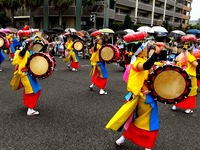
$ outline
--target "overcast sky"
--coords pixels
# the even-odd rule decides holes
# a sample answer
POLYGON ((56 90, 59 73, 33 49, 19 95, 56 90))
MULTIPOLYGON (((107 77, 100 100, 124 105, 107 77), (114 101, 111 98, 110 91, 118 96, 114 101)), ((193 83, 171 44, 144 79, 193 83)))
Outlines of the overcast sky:
POLYGON ((192 10, 190 14, 191 18, 190 20, 198 20, 200 17, 200 0, 193 0, 192 5, 192 10))

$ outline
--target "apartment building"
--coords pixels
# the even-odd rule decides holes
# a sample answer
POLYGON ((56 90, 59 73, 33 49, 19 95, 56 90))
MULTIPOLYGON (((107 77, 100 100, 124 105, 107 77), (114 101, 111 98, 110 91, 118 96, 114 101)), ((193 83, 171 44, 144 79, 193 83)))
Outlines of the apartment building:
MULTIPOLYGON (((94 24, 90 19, 91 13, 96 15, 95 19, 96 19, 95 25, 97 28, 101 28, 105 26, 105 19, 107 18, 109 21, 109 23, 119 22, 123 22, 126 15, 129 14, 131 17, 134 24, 138 24, 138 23, 151 26, 158 24, 162 24, 164 20, 165 21, 169 21, 167 22, 175 27, 179 27, 181 24, 184 29, 188 26, 190 17, 191 6, 192 0, 98 0, 95 4, 89 8, 82 7, 81 24, 83 29, 93 28, 94 24)), ((76 13, 76 7, 74 3, 73 5, 68 8, 63 12, 62 17, 62 26, 67 27, 75 27, 76 13)), ((25 24, 29 24, 30 12, 22 8, 16 12, 15 18, 16 26, 19 27, 23 26, 25 24)), ((53 6, 49 6, 48 9, 49 23, 48 27, 53 28, 59 24, 59 16, 58 11, 55 10, 53 6)), ((43 28, 43 5, 35 10, 33 14, 34 18, 34 28, 43 28)))

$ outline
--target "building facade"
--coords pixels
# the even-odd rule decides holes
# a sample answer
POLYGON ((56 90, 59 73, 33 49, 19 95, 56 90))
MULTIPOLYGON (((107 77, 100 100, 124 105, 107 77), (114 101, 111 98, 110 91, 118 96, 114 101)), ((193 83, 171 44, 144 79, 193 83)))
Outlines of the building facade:
MULTIPOLYGON (((82 7, 82 11, 81 20, 82 29, 88 29, 93 27, 100 28, 105 27, 105 19, 108 18, 110 23, 119 22, 123 22, 126 15, 130 15, 134 24, 142 24, 150 26, 162 24, 165 20, 166 21, 175 27, 180 27, 180 24, 184 28, 188 27, 190 16, 191 6, 192 0, 98 0, 93 6, 89 7, 82 7), (92 22, 90 18, 91 14, 95 14, 95 22, 92 22)), ((75 27, 76 13, 76 8, 75 4, 73 4, 63 12, 62 17, 62 27, 75 27)), ((15 17, 16 27, 20 27, 26 24, 29 24, 30 12, 22 8, 17 11, 15 17)), ((49 6, 48 9, 49 23, 48 27, 52 28, 59 25, 59 13, 55 10, 53 6, 49 6)), ((43 21, 44 17, 43 5, 35 10, 33 14, 34 18, 34 28, 43 28, 43 21)))

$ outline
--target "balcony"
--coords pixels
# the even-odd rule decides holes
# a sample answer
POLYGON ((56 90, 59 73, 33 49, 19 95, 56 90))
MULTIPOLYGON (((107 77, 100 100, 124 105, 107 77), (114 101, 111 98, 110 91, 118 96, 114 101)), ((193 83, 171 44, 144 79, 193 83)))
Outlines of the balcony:
POLYGON ((191 8, 188 7, 184 5, 183 8, 183 10, 185 10, 189 12, 191 11, 191 8))
POLYGON ((137 20, 137 24, 138 23, 149 25, 151 24, 151 19, 149 18, 141 17, 143 18, 138 18, 137 20))
POLYGON ((123 0, 116 0, 116 4, 118 5, 122 5, 128 7, 135 8, 135 1, 123 0))
POLYGON ((155 13, 162 14, 164 13, 164 9, 157 7, 155 7, 155 11, 154 9, 155 13))
POLYGON ((180 13, 175 13, 175 17, 181 19, 182 18, 182 14, 180 13))
MULTIPOLYGON (((65 10, 62 15, 63 16, 75 16, 76 14, 76 8, 75 6, 71 6, 65 10)), ((15 14, 15 17, 24 16, 30 16, 30 11, 29 11, 25 9, 18 9, 15 14)), ((43 17, 43 7, 40 7, 38 8, 34 11, 34 17, 43 17)), ((49 7, 49 14, 50 18, 52 16, 56 16, 60 15, 58 13, 58 11, 56 11, 54 7, 49 7)))
POLYGON ((182 28, 187 28, 188 26, 188 24, 182 24, 182 28))
POLYGON ((173 16, 173 11, 166 10, 166 14, 169 16, 173 16))
POLYGON ((184 5, 180 3, 176 3, 176 7, 182 9, 184 5))
MULTIPOLYGON (((75 16, 76 14, 76 7, 75 6, 71 6, 65 10, 62 15, 63 16, 75 16)), ((58 14, 59 16, 58 11, 56 11, 54 7, 49 7, 49 16, 58 16, 58 14)))
POLYGON ((165 0, 158 0, 159 2, 163 2, 164 4, 165 0))
POLYGON ((116 13, 115 16, 115 20, 118 21, 124 21, 124 19, 126 15, 124 14, 116 13))
POLYGON ((152 6, 150 5, 139 2, 138 7, 140 10, 151 11, 152 11, 152 6))
POLYGON ((189 20, 190 18, 190 16, 182 15, 182 19, 189 20))

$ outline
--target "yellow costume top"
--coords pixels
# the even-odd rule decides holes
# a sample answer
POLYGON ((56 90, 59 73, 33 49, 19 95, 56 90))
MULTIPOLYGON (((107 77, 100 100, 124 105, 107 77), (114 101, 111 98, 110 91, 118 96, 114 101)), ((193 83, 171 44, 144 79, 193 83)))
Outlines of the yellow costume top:
POLYGON ((8 34, 7 36, 6 34, 6 38, 10 41, 8 42, 12 43, 12 35, 8 34))
POLYGON ((186 63, 185 64, 181 63, 181 59, 182 60, 184 56, 182 55, 178 56, 177 59, 177 66, 178 66, 184 69, 184 66, 186 68, 185 71, 191 76, 196 76, 196 67, 193 66, 192 63, 193 62, 197 59, 190 53, 188 53, 185 59, 186 63))
POLYGON ((22 57, 18 54, 22 51, 21 50, 17 50, 14 57, 12 64, 16 66, 18 66, 18 70, 16 71, 15 72, 15 73, 22 74, 22 69, 25 68, 29 57, 30 57, 30 55, 29 51, 26 51, 25 55, 26 56, 22 57))
POLYGON ((73 41, 71 40, 69 41, 67 41, 65 45, 67 50, 70 51, 73 49, 73 41))
POLYGON ((97 50, 94 52, 93 50, 92 55, 90 59, 91 63, 91 65, 95 65, 96 63, 100 61, 99 56, 99 50, 101 49, 102 45, 98 44, 97 45, 97 50))
POLYGON ((26 52, 23 58, 18 54, 22 51, 21 50, 17 50, 14 57, 12 64, 16 66, 16 72, 15 70, 14 75, 10 83, 12 87, 13 90, 17 90, 21 88, 22 88, 20 85, 21 82, 23 86, 25 91, 25 94, 36 93, 41 89, 41 88, 37 82, 36 83, 36 79, 31 78, 31 76, 27 74, 26 70, 26 66, 28 59, 30 56, 30 54, 28 50, 26 52))
POLYGON ((135 96, 139 95, 142 88, 145 80, 147 80, 148 74, 148 70, 139 71, 136 69, 138 64, 141 63, 145 63, 147 59, 145 58, 137 57, 135 63, 134 61, 133 67, 131 67, 129 76, 127 84, 127 90, 132 93, 135 95, 133 96, 135 96))

